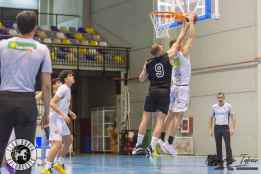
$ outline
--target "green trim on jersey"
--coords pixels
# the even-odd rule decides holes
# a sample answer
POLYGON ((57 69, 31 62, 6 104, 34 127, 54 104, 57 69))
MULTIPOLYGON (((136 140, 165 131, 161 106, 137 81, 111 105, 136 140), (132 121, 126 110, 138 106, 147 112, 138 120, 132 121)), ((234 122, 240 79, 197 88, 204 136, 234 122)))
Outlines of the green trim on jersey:
POLYGON ((172 63, 173 68, 177 68, 180 67, 181 63, 180 62, 180 58, 179 60, 178 56, 175 56, 173 59, 173 65, 172 63))
POLYGON ((9 41, 8 44, 8 48, 13 49, 25 51, 29 51, 35 49, 37 49, 37 45, 36 44, 31 42, 32 43, 28 42, 25 42, 13 40, 11 41, 9 41))

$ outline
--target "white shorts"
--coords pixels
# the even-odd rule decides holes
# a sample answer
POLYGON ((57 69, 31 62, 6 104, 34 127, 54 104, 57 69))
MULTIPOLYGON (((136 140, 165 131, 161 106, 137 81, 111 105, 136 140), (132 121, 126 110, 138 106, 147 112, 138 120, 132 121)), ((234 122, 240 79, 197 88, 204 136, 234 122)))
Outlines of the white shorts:
POLYGON ((64 136, 71 135, 70 130, 64 119, 59 116, 55 115, 51 115, 49 119, 49 127, 50 131, 49 140, 52 141, 62 141, 62 137, 64 136))
POLYGON ((170 100, 169 111, 174 112, 186 112, 188 110, 190 95, 190 90, 189 86, 178 86, 175 85, 171 86, 170 96, 170 100))

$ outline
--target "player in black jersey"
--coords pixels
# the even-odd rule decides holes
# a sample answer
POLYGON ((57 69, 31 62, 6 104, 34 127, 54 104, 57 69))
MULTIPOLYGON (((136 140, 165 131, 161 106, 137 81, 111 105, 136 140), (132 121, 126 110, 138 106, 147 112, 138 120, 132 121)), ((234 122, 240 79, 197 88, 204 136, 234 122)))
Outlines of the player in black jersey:
POLYGON ((153 58, 146 60, 141 73, 139 76, 139 80, 142 82, 148 79, 150 82, 148 93, 145 99, 144 110, 142 119, 139 127, 139 131, 136 146, 131 154, 135 155, 140 154, 144 154, 144 150, 142 146, 143 139, 146 131, 148 122, 149 122, 151 113, 156 113, 156 122, 154 130, 152 136, 151 144, 147 147, 146 152, 146 156, 149 157, 153 154, 155 147, 157 144, 161 133, 161 129, 166 115, 168 113, 170 98, 169 99, 171 80, 171 74, 172 70, 171 59, 176 53, 180 43, 183 39, 188 29, 188 25, 186 24, 182 28, 176 42, 168 49, 166 53, 164 53, 163 46, 159 44, 153 44, 151 49, 151 53, 153 58))

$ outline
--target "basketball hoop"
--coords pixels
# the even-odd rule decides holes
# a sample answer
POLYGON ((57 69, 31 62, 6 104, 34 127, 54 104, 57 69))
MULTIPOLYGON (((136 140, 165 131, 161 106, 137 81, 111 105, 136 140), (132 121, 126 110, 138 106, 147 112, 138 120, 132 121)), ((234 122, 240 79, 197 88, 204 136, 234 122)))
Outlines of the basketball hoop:
POLYGON ((214 19, 219 19, 220 17, 220 0, 153 0, 153 11, 150 15, 151 20, 153 24, 154 30, 154 39, 157 38, 155 39, 163 38, 161 39, 169 38, 169 30, 181 27, 181 22, 183 22, 189 15, 187 14, 193 14, 197 17, 196 21, 202 21, 214 19))
POLYGON ((154 27, 154 30, 156 39, 160 39, 169 38, 169 34, 168 32, 171 26, 174 22, 182 22, 188 19, 186 14, 182 12, 167 12, 153 11, 150 15, 151 20, 154 27))

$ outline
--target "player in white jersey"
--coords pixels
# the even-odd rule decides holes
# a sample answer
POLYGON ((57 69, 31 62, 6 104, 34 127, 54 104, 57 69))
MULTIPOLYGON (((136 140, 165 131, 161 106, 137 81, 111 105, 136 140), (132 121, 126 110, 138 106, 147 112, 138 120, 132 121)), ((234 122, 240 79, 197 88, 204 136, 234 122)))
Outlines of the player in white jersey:
MULTIPOLYGON (((170 94, 170 102, 168 115, 165 121, 165 125, 163 128, 163 132, 161 136, 162 141, 160 143, 162 150, 172 155, 176 155, 176 151, 173 145, 174 139, 175 133, 176 135, 176 130, 180 127, 181 121, 183 114, 187 111, 189 103, 190 94, 190 86, 189 88, 191 77, 191 66, 189 54, 189 51, 192 46, 192 42, 195 34, 195 29, 194 24, 196 20, 196 15, 192 14, 189 19, 189 35, 187 40, 185 44, 181 44, 176 55, 172 60, 173 69, 172 70, 172 80, 170 94), (167 142, 164 142, 166 132, 169 136, 167 142)), ((176 41, 171 41, 174 42, 176 41)))
MULTIPOLYGON (((66 136, 63 140, 63 145, 61 149, 57 155, 54 162, 59 162, 63 161, 63 157, 61 156, 60 155, 60 154, 63 150, 66 144, 68 144, 67 146, 68 148, 71 143, 72 143, 73 139, 73 135, 71 135, 71 138, 70 138, 66 136)), ((52 91, 54 97, 56 93, 56 92, 61 85, 63 84, 59 78, 56 78, 52 80, 52 91)), ((68 116, 69 115, 71 119, 71 120, 75 120, 77 117, 77 116, 70 108, 68 116)), ((68 124, 67 124, 68 126, 70 125, 68 124)), ((48 126, 49 128, 49 125, 48 126)), ((48 136, 49 138, 49 135, 48 136)))
POLYGON ((67 124, 71 122, 69 115, 71 114, 74 120, 75 118, 75 114, 70 112, 69 108, 71 99, 71 87, 75 82, 74 76, 72 71, 67 70, 60 72, 59 78, 63 84, 57 90, 55 95, 52 99, 50 103, 51 109, 49 120, 50 135, 49 139, 52 145, 47 158, 46 164, 46 168, 40 174, 52 174, 52 168, 54 168, 61 173, 65 172, 64 169, 64 158, 69 151, 69 147, 72 142, 72 138, 70 130, 67 124), (59 163, 54 163, 54 160, 58 153, 60 153, 60 158, 59 163))
MULTIPOLYGON (((49 135, 50 133, 49 128, 49 124, 48 122, 49 118, 46 119, 48 120, 44 120, 44 117, 42 117, 41 124, 41 129, 42 129, 44 133, 42 137, 43 142, 42 143, 41 155, 40 160, 36 163, 39 165, 43 165, 45 164, 45 160, 47 151, 49 144, 49 135)), ((43 99, 43 95, 42 91, 38 93, 37 93, 35 97, 37 102, 38 110, 39 115, 43 116, 42 110, 43 112, 43 105, 42 107, 43 99)), ((59 87, 63 84, 62 83, 59 78, 56 78, 52 79, 52 96, 54 96, 55 95, 58 88, 59 87)))

